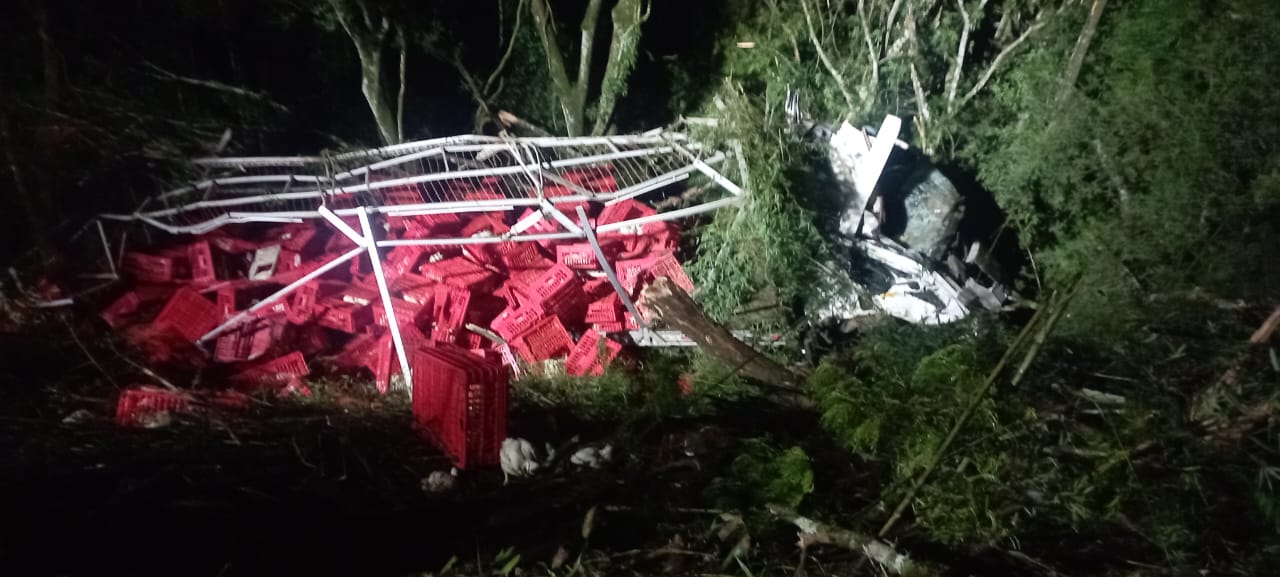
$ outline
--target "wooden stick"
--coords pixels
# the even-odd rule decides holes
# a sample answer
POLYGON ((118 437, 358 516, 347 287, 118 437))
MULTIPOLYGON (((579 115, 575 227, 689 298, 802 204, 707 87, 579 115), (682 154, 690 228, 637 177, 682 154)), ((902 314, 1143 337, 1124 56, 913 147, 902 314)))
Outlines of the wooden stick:
POLYGON ((896 551, 892 546, 873 536, 816 521, 800 515, 791 508, 775 504, 771 504, 766 507, 771 515, 794 525, 798 528, 802 547, 815 543, 839 546, 862 553, 867 558, 883 566, 890 574, 909 576, 929 574, 925 570, 906 556, 896 551))

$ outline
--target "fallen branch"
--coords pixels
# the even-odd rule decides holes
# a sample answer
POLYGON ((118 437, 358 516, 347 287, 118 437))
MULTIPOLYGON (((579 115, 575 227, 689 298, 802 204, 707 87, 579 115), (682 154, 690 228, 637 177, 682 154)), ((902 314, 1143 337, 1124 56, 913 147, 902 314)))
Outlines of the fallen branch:
POLYGON ((791 508, 775 504, 771 504, 766 507, 771 515, 794 525, 799 529, 800 545, 806 547, 811 544, 834 545, 862 553, 866 558, 879 564, 890 574, 909 576, 930 574, 926 570, 903 554, 899 553, 889 544, 873 536, 816 521, 800 515, 791 508))
POLYGON ((703 351, 732 366, 741 366, 743 375, 761 382, 798 393, 798 376, 794 373, 733 336, 729 330, 707 316, 692 298, 667 278, 660 277, 644 290, 642 298, 652 318, 680 331, 698 344, 703 351))

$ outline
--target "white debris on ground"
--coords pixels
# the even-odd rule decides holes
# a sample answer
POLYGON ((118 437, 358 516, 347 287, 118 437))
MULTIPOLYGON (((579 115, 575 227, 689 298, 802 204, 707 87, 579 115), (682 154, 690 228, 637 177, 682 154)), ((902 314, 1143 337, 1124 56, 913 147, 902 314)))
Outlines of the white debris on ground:
POLYGON ((434 471, 421 481, 421 486, 422 490, 427 493, 437 494, 451 491, 455 488, 457 480, 457 469, 453 468, 449 471, 434 471))
POLYGON ((503 442, 500 452, 500 464, 504 474, 504 484, 508 483, 510 477, 522 477, 531 476, 539 467, 536 450, 529 441, 521 438, 507 438, 503 442))
POLYGON ((584 447, 575 452, 570 458, 570 462, 575 465, 582 467, 597 469, 612 460, 613 449, 611 445, 607 444, 599 447, 591 446, 584 447))

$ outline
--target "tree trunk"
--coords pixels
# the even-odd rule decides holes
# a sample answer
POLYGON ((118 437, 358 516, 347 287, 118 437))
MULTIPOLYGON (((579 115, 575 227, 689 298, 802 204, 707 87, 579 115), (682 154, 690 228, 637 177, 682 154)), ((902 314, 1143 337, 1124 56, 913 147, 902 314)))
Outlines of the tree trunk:
POLYGON ((603 135, 608 128, 616 103, 626 92, 627 81, 635 63, 643 18, 641 12, 641 0, 620 0, 612 11, 613 34, 608 58, 608 62, 601 87, 593 132, 597 136, 603 135))
POLYGON ((798 376, 775 361, 734 337, 730 331, 706 315, 692 298, 668 279, 662 276, 644 290, 642 299, 654 318, 679 331, 697 343, 702 350, 732 367, 739 367, 742 375, 769 385, 791 390, 798 395, 798 376))
POLYGON ((355 46, 361 64, 362 92, 373 115, 384 144, 394 144, 400 141, 397 114, 388 96, 384 91, 382 72, 383 45, 390 26, 388 20, 371 14, 362 0, 328 0, 337 18, 355 46))
POLYGON ((1094 37, 1103 12, 1106 6, 1107 0, 1094 0, 1087 19, 1071 55, 1066 73, 1063 79, 1062 89, 1058 98, 1060 102, 1066 98, 1074 88, 1079 76, 1085 57, 1094 37))

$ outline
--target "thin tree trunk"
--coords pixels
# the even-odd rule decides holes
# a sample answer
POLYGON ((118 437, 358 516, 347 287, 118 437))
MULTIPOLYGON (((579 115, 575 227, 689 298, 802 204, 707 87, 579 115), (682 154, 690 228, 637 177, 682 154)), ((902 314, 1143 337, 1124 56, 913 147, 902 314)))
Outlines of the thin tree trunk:
POLYGON ((400 46, 399 75, 396 117, 396 129, 397 142, 404 142, 404 122, 405 100, 407 85, 406 81, 407 77, 407 45, 403 27, 397 26, 397 34, 400 46))
POLYGON ((1057 98, 1060 103, 1073 91, 1089 48, 1094 37, 1099 23, 1106 6, 1107 0, 1094 0, 1087 19, 1071 55, 1066 73, 1063 79, 1062 89, 1057 98))
POLYGON ((385 17, 380 18, 370 13, 363 0, 328 0, 336 17, 356 47, 361 66, 361 87, 384 144, 394 144, 400 141, 397 115, 384 89, 382 75, 382 63, 383 47, 390 25, 385 17))
MULTIPOLYGON (((579 84, 570 79, 565 63, 563 54, 560 50, 554 33, 552 13, 545 0, 532 0, 530 7, 546 58, 554 89, 557 95, 565 121, 567 134, 571 136, 581 136, 585 126, 584 114, 585 110, 585 85, 580 84, 586 73, 582 70, 578 70, 579 84)), ((592 0, 588 7, 588 11, 583 20, 583 48, 589 51, 591 44, 586 28, 590 25, 594 34, 595 19, 592 11, 598 12, 600 0, 592 0)), ((589 63, 589 57, 584 58, 585 54, 580 54, 580 66, 583 61, 589 63)))
POLYGON ((643 18, 641 11, 641 0, 620 0, 612 11, 612 38, 607 65, 601 87, 593 132, 597 136, 604 134, 607 129, 617 102, 626 91, 626 83, 635 63, 643 18))

